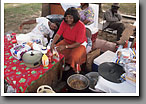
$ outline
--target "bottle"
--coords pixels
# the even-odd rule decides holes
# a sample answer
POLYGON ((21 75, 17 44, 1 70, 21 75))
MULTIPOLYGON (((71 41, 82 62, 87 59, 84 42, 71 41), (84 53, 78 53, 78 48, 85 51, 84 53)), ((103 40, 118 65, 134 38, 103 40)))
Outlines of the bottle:
POLYGON ((132 42, 133 44, 134 36, 130 36, 129 39, 128 44, 128 48, 131 48, 132 42))
POLYGON ((42 57, 42 63, 44 67, 47 67, 49 65, 49 61, 47 56, 46 55, 45 53, 42 57))
POLYGON ((41 51, 43 54, 47 54, 47 48, 45 47, 44 46, 41 50, 41 51))
POLYGON ((50 63, 52 63, 53 59, 53 55, 51 51, 49 51, 49 56, 48 54, 49 58, 48 56, 49 62, 50 63))
POLYGON ((80 65, 78 64, 76 64, 76 70, 78 75, 81 70, 80 65))
POLYGON ((118 49, 116 50, 119 50, 123 48, 123 45, 119 45, 118 49))
POLYGON ((9 42, 11 39, 11 34, 7 33, 9 34, 6 35, 9 42))
POLYGON ((59 54, 56 48, 58 47, 54 47, 53 52, 53 59, 56 59, 58 62, 60 58, 59 59, 59 54))
POLYGON ((44 67, 47 67, 49 64, 49 60, 46 54, 47 54, 47 49, 48 48, 44 47, 42 49, 43 56, 42 57, 42 63, 44 67))
POLYGON ((52 44, 53 39, 50 39, 50 41, 48 45, 47 46, 47 50, 50 50, 51 42, 52 44))

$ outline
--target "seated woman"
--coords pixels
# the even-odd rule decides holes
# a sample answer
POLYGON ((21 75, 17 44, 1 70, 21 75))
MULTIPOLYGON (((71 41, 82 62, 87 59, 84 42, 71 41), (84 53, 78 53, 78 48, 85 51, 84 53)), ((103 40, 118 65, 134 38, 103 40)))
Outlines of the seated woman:
POLYGON ((52 51, 55 46, 55 44, 60 37, 62 35, 64 39, 58 43, 56 44, 58 52, 59 52, 63 54, 65 58, 65 62, 71 66, 75 72, 77 72, 76 67, 77 64, 79 64, 79 66, 86 61, 86 49, 85 47, 87 43, 87 39, 85 33, 86 31, 85 26, 80 20, 79 14, 76 8, 72 7, 67 9, 64 15, 64 19, 61 24, 58 31, 57 32, 52 42, 51 47, 51 49, 52 51))
POLYGON ((88 25, 92 24, 94 21, 94 12, 92 8, 90 6, 89 8, 89 3, 81 3, 81 7, 80 5, 77 9, 80 15, 80 20, 85 24, 86 30, 86 34, 88 43, 86 49, 87 53, 91 50, 92 46, 91 36, 92 37, 91 31, 88 27, 88 25))

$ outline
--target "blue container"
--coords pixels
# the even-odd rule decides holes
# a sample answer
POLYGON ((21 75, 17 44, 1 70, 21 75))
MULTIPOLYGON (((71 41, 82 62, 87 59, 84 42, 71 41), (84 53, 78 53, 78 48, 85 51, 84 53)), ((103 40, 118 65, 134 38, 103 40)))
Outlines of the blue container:
POLYGON ((98 72, 98 65, 94 63, 92 65, 92 71, 94 72, 98 72))

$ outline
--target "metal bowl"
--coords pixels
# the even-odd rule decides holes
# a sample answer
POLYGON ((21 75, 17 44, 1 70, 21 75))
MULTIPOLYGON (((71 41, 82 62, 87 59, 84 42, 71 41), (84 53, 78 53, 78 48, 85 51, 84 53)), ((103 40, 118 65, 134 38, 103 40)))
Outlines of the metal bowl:
POLYGON ((83 91, 87 89, 88 89, 89 85, 89 81, 88 78, 83 75, 79 74, 75 74, 71 75, 67 80, 67 83, 69 87, 75 90, 79 91, 83 91))

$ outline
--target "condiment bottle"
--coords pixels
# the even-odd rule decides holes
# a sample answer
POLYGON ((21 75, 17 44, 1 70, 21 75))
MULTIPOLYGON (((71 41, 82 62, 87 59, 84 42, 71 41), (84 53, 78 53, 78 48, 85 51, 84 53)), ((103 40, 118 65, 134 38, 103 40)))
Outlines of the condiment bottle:
POLYGON ((47 56, 46 55, 45 53, 42 57, 42 63, 44 67, 47 67, 49 65, 49 61, 47 56))
POLYGON ((42 63, 44 67, 47 67, 49 64, 49 60, 46 54, 47 54, 47 49, 48 48, 44 47, 42 49, 43 56, 42 57, 42 63))

